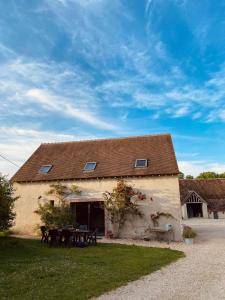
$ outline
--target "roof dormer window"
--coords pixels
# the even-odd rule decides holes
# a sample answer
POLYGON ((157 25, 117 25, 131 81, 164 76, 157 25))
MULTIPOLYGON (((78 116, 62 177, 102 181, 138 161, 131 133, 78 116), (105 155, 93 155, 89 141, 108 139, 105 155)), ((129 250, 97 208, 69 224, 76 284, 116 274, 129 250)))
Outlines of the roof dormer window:
POLYGON ((148 162, 147 159, 136 159, 135 164, 135 168, 144 168, 148 166, 148 162))
POLYGON ((49 173, 50 169, 51 171, 52 165, 42 165, 40 169, 39 168, 39 173, 45 174, 49 173))
POLYGON ((84 171, 91 171, 95 170, 96 166, 96 162, 88 162, 85 164, 84 171))

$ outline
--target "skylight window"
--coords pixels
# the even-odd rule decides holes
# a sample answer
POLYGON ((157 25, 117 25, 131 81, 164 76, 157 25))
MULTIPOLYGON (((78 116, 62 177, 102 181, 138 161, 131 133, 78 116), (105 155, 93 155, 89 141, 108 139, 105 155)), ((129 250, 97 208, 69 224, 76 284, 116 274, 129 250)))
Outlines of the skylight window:
POLYGON ((93 171, 96 167, 96 162, 88 162, 85 164, 84 171, 93 171))
POLYGON ((51 169, 52 167, 52 165, 45 165, 41 166, 41 168, 39 169, 39 173, 47 174, 51 169))
POLYGON ((135 168, 143 168, 147 167, 148 163, 147 159, 136 159, 135 164, 135 168))

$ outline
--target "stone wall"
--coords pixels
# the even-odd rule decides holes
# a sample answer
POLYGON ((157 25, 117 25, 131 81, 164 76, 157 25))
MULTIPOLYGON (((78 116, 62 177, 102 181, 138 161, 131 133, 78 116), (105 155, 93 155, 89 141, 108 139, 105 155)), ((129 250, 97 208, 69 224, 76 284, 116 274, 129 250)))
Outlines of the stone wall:
MULTIPOLYGON (((147 196, 146 200, 138 201, 140 209, 143 213, 143 218, 136 217, 131 219, 126 222, 121 233, 121 237, 132 238, 143 238, 146 234, 146 230, 149 226, 153 226, 150 216, 152 213, 163 212, 172 214, 174 218, 169 218, 161 217, 159 221, 160 228, 164 228, 166 223, 172 224, 174 231, 174 240, 181 240, 181 227, 180 223, 181 219, 181 208, 180 201, 179 184, 177 176, 159 176, 157 177, 148 177, 128 178, 127 182, 147 196)), ((15 205, 15 210, 17 215, 14 229, 17 233, 24 234, 34 234, 37 224, 40 224, 40 218, 33 212, 37 209, 39 198, 49 200, 55 200, 49 196, 45 196, 45 194, 49 189, 49 185, 53 182, 36 182, 34 183, 14 183, 14 187, 16 188, 16 195, 20 196, 20 198, 15 205)), ((97 179, 93 180, 64 181, 61 183, 65 184, 76 184, 82 192, 80 199, 74 199, 74 201, 89 201, 89 199, 102 200, 102 193, 106 191, 111 191, 116 184, 116 179, 97 179)), ((111 229, 111 224, 106 219, 106 230, 111 229)))

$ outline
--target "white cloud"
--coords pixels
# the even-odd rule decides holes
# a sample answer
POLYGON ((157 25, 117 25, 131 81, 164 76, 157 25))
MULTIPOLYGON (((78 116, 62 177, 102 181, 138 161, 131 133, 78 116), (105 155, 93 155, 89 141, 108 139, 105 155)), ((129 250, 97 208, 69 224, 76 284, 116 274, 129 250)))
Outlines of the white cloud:
POLYGON ((201 112, 197 112, 193 114, 192 117, 193 120, 200 119, 198 118, 202 117, 202 113, 201 112))
POLYGON ((158 46, 149 50, 142 49, 142 45, 134 41, 128 46, 120 47, 120 55, 123 59, 124 65, 124 69, 108 73, 108 78, 100 85, 95 88, 102 93, 105 99, 109 99, 108 101, 112 106, 142 108, 156 110, 160 107, 161 113, 165 112, 172 117, 182 117, 187 116, 195 120, 201 118, 201 122, 207 122, 210 116, 211 121, 215 121, 215 115, 219 115, 219 121, 224 121, 223 111, 219 113, 224 102, 225 92, 223 87, 225 83, 225 66, 222 65, 220 72, 210 74, 210 78, 199 86, 191 83, 190 79, 185 76, 181 68, 177 66, 175 62, 169 57, 163 44, 159 41, 158 46), (161 55, 167 62, 170 66, 169 70, 161 69, 157 62, 161 55), (161 49, 164 53, 159 53, 161 49), (111 101, 113 95, 114 101, 111 101))
MULTIPOLYGON (((75 66, 76 72, 70 69, 65 72, 59 69, 54 73, 59 75, 50 77, 51 72, 51 63, 49 69, 45 66, 40 73, 41 65, 38 72, 31 72, 31 65, 29 75, 33 82, 37 74, 44 76, 41 84, 29 86, 29 89, 44 89, 55 95, 76 99, 75 107, 83 111, 82 106, 87 105, 87 113, 91 114, 88 106, 92 103, 96 104, 94 117, 99 116, 98 111, 99 106, 108 106, 120 108, 125 107, 144 108, 157 111, 160 106, 161 116, 165 113, 167 108, 171 107, 169 116, 174 117, 188 116, 194 120, 200 119, 199 113, 202 117, 199 121, 208 121, 208 114, 214 110, 221 107, 225 94, 223 87, 225 79, 225 67, 221 65, 221 71, 210 75, 209 80, 198 85, 186 77, 181 64, 172 58, 166 44, 162 39, 159 32, 155 32, 150 25, 153 11, 156 9, 157 1, 150 0, 146 1, 145 10, 148 26, 147 33, 148 37, 147 42, 133 35, 124 33, 124 23, 128 29, 134 17, 132 11, 120 1, 94 0, 46 0, 45 7, 52 16, 52 22, 63 29, 71 43, 68 50, 70 54, 74 52, 80 57, 93 69, 98 71, 101 78, 101 83, 93 83, 93 74, 85 74, 75 66), (76 88, 67 90, 62 84, 72 77, 76 88), (62 95, 57 87, 61 86, 62 95), (189 109, 183 107, 189 103, 189 109), (119 61, 121 68, 116 67, 119 61), (72 97, 71 91, 75 93, 72 97), (46 86, 46 82, 51 83, 46 86), (50 84, 52 88, 48 90, 50 84)), ((20 73, 23 79, 23 72, 27 73, 27 65, 22 69, 20 73)), ((186 9, 186 2, 178 1, 183 3, 182 9, 186 9)), ((219 117, 219 121, 224 121, 223 117, 219 117)), ((15 70, 18 72, 18 63, 15 70)))
MULTIPOLYGON (((93 5, 100 4, 104 1, 107 1, 105 0, 57 0, 55 1, 58 2, 58 3, 64 5, 62 6, 68 7, 68 5, 78 4, 79 5, 85 7, 93 5)), ((56 0, 48 0, 50 1, 48 2, 54 1, 56 0)))
POLYGON ((91 87, 91 80, 89 76, 77 67, 71 67, 66 64, 45 63, 36 61, 30 62, 23 59, 16 59, 2 66, 0 77, 0 94, 1 104, 0 111, 4 111, 4 115, 10 114, 33 116, 47 112, 52 112, 64 117, 69 117, 100 129, 107 130, 118 130, 118 126, 113 124, 108 120, 102 120, 100 115, 103 104, 99 98, 97 91, 91 87))
POLYGON ((4 45, 5 44, 0 43, 0 56, 3 56, 4 58, 15 57, 16 53, 11 49, 4 45))
POLYGON ((69 37, 72 43, 71 50, 76 49, 76 52, 80 54, 85 60, 85 62, 94 67, 99 66, 105 66, 109 58, 112 58, 119 51, 123 38, 126 38, 126 35, 122 34, 123 30, 124 21, 132 20, 132 16, 126 6, 119 0, 109 1, 111 0, 60 0, 62 1, 47 0, 46 5, 49 11, 52 15, 53 20, 58 26, 62 27, 65 32, 69 37))
POLYGON ((145 10, 146 13, 149 13, 149 10, 153 1, 154 0, 147 0, 145 10))
POLYGON ((211 163, 211 162, 204 161, 198 160, 195 160, 191 161, 178 161, 179 169, 186 175, 190 175, 188 174, 195 176, 199 175, 201 172, 208 171, 212 171, 217 173, 221 173, 225 172, 225 164, 216 162, 211 163))
MULTIPOLYGON (((101 128, 105 123, 109 124, 111 120, 102 120, 102 107, 118 107, 144 108, 157 111, 160 106, 161 117, 170 106, 169 116, 174 117, 190 116, 195 121, 201 116, 200 121, 215 121, 215 114, 219 111, 225 95, 224 87, 225 77, 225 66, 221 65, 221 70, 216 73, 209 74, 209 80, 198 84, 186 76, 180 61, 174 60, 161 34, 150 25, 153 11, 162 5, 163 1, 158 1, 149 0, 145 1, 145 11, 148 27, 146 40, 129 33, 134 17, 132 10, 121 1, 97 0, 47 0, 39 4, 40 10, 36 9, 36 13, 43 14, 43 10, 49 16, 53 25, 62 29, 64 36, 70 41, 67 50, 70 56, 74 53, 75 61, 77 57, 81 58, 95 73, 85 72, 76 65, 70 68, 65 64, 43 63, 35 61, 31 62, 16 60, 2 67, 0 77, 0 89, 18 91, 14 95, 10 94, 10 99, 21 101, 20 90, 27 91, 35 89, 47 90, 50 94, 70 100, 75 108, 74 115, 78 116, 76 109, 89 115, 86 119, 91 125, 95 124, 93 118, 97 119, 97 127, 101 128), (96 69, 102 82, 95 82, 96 69), (188 102, 191 109, 183 108, 188 102), (7 69, 9 75, 5 76, 7 69)), ((188 1, 174 1, 180 5, 186 16, 188 1)), ((204 37, 205 22, 202 22, 200 28, 196 36, 204 37)), ((195 21, 184 18, 193 30, 195 21)), ((6 53, 14 54, 4 45, 0 45, 6 53)), ((219 121, 224 121, 223 113, 219 113, 219 121)), ((80 113, 80 120, 85 120, 80 113)), ((189 4, 188 14, 191 12, 189 4)), ((38 30, 33 26, 32 30, 38 30)))
POLYGON ((207 122, 221 121, 225 121, 225 109, 216 109, 218 110, 214 110, 210 112, 207 118, 207 122))
POLYGON ((211 143, 217 141, 218 141, 215 137, 211 136, 207 136, 193 135, 176 134, 173 134, 173 137, 177 138, 175 139, 180 139, 181 141, 184 140, 195 143, 211 143))
MULTIPOLYGON (((0 145, 0 154, 4 156, 13 162, 20 166, 21 166, 36 149, 41 143, 48 142, 60 142, 78 140, 96 138, 96 136, 92 135, 83 134, 79 135, 66 134, 52 131, 44 131, 42 130, 19 127, 0 127, 0 134, 1 138, 0 145)), ((11 176, 16 172, 18 168, 9 162, 0 157, 0 173, 11 176)))
POLYGON ((61 97, 51 93, 45 90, 37 89, 29 89, 25 94, 25 96, 32 100, 35 100, 35 103, 40 103, 40 104, 43 108, 52 112, 56 112, 60 114, 63 114, 67 116, 75 118, 85 123, 87 123, 96 127, 99 128, 107 130, 114 130, 119 129, 114 125, 110 124, 99 119, 93 115, 86 111, 83 111, 76 107, 65 97, 61 97))
POLYGON ((182 117, 188 115, 190 111, 190 109, 186 106, 182 107, 181 107, 176 110, 173 116, 176 118, 182 117))

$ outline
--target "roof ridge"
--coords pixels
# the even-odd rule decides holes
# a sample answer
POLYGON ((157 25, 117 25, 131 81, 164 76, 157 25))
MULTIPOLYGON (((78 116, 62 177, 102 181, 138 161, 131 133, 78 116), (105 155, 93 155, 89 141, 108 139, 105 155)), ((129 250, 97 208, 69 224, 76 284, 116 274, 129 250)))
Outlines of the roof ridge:
POLYGON ((160 134, 152 134, 136 136, 119 137, 105 138, 98 138, 94 139, 80 140, 71 141, 57 142, 53 142, 41 143, 41 145, 47 145, 62 144, 84 142, 90 142, 94 141, 98 142, 102 141, 119 140, 124 140, 138 138, 148 137, 165 136, 170 136, 171 138, 171 134, 169 133, 162 133, 160 134))

